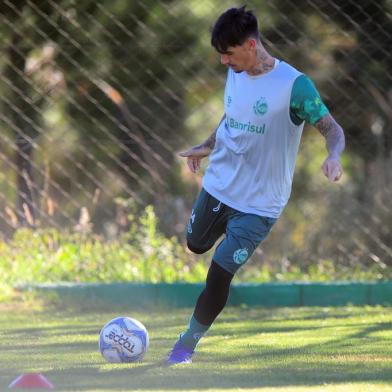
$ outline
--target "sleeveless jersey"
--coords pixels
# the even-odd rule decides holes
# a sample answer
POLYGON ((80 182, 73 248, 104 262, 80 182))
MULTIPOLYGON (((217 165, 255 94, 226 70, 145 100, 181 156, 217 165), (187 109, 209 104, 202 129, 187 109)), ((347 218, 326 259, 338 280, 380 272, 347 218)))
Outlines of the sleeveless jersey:
POLYGON ((290 118, 290 98, 294 82, 301 73, 287 63, 281 61, 269 73, 258 76, 250 76, 246 72, 236 73, 229 68, 224 94, 225 118, 217 129, 215 147, 209 157, 209 163, 203 179, 203 186, 206 191, 225 204, 242 212, 275 218, 279 216, 287 203, 290 195, 296 159, 304 124, 295 125, 290 118))

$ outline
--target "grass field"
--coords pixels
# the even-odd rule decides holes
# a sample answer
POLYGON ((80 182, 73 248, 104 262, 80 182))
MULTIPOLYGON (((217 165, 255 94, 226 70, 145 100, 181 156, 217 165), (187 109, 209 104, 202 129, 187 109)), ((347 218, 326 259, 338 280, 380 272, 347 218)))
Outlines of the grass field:
POLYGON ((0 304, 0 390, 4 392, 15 377, 24 372, 42 372, 60 391, 129 391, 133 390, 150 391, 277 391, 281 392, 350 391, 392 391, 392 308, 375 307, 361 308, 352 307, 338 308, 288 308, 272 309, 250 308, 227 308, 200 345, 193 364, 167 367, 163 359, 190 315, 191 309, 150 310, 145 312, 94 306, 75 309, 0 304), (150 348, 142 364, 112 365, 105 363, 97 348, 98 333, 102 325, 117 315, 128 315, 143 321, 150 333, 150 348))

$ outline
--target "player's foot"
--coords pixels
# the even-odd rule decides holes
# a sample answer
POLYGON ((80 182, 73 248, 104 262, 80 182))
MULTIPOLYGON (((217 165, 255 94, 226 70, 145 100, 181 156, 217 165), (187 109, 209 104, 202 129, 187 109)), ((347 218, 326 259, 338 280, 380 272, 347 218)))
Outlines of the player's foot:
POLYGON ((192 356, 194 352, 195 351, 184 346, 179 342, 181 341, 177 341, 173 348, 169 353, 167 357, 167 363, 171 365, 178 364, 192 363, 192 356))

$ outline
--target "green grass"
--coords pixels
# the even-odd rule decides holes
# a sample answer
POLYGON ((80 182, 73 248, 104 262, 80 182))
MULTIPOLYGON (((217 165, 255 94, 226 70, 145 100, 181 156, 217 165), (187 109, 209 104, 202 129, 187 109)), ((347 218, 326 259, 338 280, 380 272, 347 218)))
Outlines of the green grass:
POLYGON ((191 309, 149 310, 145 312, 104 307, 79 306, 79 310, 53 306, 37 308, 25 305, 11 306, 0 304, 0 390, 5 392, 9 383, 18 375, 24 372, 43 372, 59 391, 123 391, 127 390, 158 391, 284 391, 306 392, 325 391, 392 391, 392 308, 372 307, 263 309, 259 308, 227 308, 200 345, 192 365, 168 367, 164 364, 163 359, 189 317, 191 309), (114 365, 105 363, 97 348, 98 333, 103 324, 117 315, 129 315, 143 321, 150 333, 150 348, 143 362, 138 364, 114 365))

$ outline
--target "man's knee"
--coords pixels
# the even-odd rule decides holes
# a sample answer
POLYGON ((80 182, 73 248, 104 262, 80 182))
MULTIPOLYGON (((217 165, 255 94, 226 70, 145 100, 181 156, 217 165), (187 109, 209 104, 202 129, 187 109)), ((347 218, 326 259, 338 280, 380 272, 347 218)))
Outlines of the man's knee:
POLYGON ((208 251, 211 247, 207 248, 204 248, 193 245, 188 239, 187 242, 187 246, 190 251, 197 254, 202 254, 208 251))

